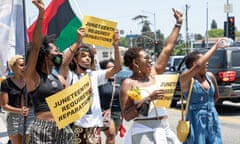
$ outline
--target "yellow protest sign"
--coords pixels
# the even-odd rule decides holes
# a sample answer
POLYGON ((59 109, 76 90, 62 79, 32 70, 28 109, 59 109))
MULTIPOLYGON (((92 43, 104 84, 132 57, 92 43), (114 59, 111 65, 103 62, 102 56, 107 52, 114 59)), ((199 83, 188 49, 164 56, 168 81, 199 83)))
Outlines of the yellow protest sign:
POLYGON ((176 86, 178 80, 179 74, 163 74, 161 75, 157 75, 155 76, 156 80, 157 89, 163 89, 165 93, 163 98, 161 100, 157 100, 155 103, 156 107, 164 107, 169 108, 171 104, 174 93, 176 86))
POLYGON ((1 83, 5 78, 1 77, 0 78, 0 85, 1 83))
POLYGON ((112 40, 114 33, 116 29, 117 23, 115 22, 91 16, 85 16, 84 15, 82 24, 85 29, 85 32, 86 34, 83 40, 83 42, 90 44, 95 44, 93 45, 101 46, 106 48, 110 48, 111 47, 113 42, 112 40))
POLYGON ((92 98, 90 92, 91 85, 89 75, 86 75, 79 80, 79 81, 74 84, 55 94, 47 98, 46 99, 46 100, 51 112, 53 115, 59 129, 60 129, 79 119, 85 115, 89 109, 92 101, 92 98))

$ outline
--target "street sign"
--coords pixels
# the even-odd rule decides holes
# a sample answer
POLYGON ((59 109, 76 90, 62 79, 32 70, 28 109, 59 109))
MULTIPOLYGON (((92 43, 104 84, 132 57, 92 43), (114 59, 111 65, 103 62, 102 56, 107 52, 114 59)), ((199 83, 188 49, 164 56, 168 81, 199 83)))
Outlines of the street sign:
POLYGON ((137 34, 130 34, 126 35, 126 38, 134 38, 138 36, 137 34))
POLYGON ((231 13, 232 11, 232 4, 225 4, 224 7, 224 12, 227 13, 231 13))

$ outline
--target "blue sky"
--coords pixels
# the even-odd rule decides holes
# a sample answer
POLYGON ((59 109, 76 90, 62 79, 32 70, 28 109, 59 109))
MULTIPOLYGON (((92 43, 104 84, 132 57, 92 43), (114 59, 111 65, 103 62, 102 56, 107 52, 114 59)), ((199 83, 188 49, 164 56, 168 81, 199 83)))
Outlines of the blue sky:
MULTIPOLYGON (((79 0, 80 9, 83 15, 91 15, 97 17, 114 21, 118 23, 118 29, 124 30, 126 34, 130 34, 130 30, 134 34, 139 34, 142 27, 138 22, 132 20, 132 18, 140 14, 148 16, 151 23, 154 24, 153 13, 155 13, 156 23, 156 30, 160 29, 163 34, 164 32, 165 38, 169 34, 175 22, 171 8, 174 8, 183 12, 184 16, 184 23, 181 32, 184 36, 186 32, 186 14, 186 5, 189 5, 188 12, 188 33, 199 33, 203 35, 205 34, 207 26, 207 17, 208 19, 208 29, 210 29, 210 25, 213 18, 217 22, 218 28, 223 28, 224 21, 226 20, 226 14, 224 11, 224 6, 227 2, 227 0, 170 0, 166 1, 152 0, 100 0, 79 0), (206 14, 208 9, 208 15, 206 14), (144 13, 142 11, 148 11, 144 13)), ((232 13, 229 13, 229 16, 235 16, 235 23, 236 27, 240 30, 240 8, 237 7, 240 6, 240 0, 228 0, 233 7, 232 13)), ((36 15, 32 10, 29 15, 29 20, 36 15)), ((31 3, 26 6, 31 9, 35 9, 31 3)), ((152 30, 154 30, 153 24, 151 25, 152 30)), ((47 2, 48 0, 44 0, 47 2)))

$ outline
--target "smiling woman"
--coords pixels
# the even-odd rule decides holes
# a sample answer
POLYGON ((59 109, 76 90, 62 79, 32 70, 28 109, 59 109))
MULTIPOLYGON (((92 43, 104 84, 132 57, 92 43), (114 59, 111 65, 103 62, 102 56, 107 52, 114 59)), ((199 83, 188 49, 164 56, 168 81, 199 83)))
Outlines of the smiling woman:
MULTIPOLYGON (((145 50, 141 48, 130 48, 125 52, 124 57, 124 63, 132 72, 132 76, 125 79, 122 83, 120 93, 120 100, 121 108, 124 119, 128 121, 133 119, 133 126, 129 129, 125 139, 125 143, 128 144, 136 143, 140 144, 151 143, 161 143, 165 144, 170 143, 178 144, 180 143, 177 137, 169 127, 168 120, 168 115, 165 107, 156 107, 154 103, 158 100, 161 101, 164 95, 164 89, 157 88, 157 83, 156 76, 163 73, 169 57, 173 48, 174 48, 180 30, 179 26, 174 25, 173 29, 170 35, 166 41, 162 50, 155 63, 153 65, 151 59, 145 50)), ((174 9, 172 9, 177 24, 180 25, 182 24, 182 13, 174 9)))

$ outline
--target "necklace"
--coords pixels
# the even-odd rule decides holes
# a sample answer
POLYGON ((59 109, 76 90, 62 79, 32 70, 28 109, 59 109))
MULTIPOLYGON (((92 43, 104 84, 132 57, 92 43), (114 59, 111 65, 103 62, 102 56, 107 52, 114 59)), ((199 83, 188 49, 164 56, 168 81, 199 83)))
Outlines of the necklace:
POLYGON ((140 77, 138 76, 134 78, 136 80, 140 82, 148 82, 149 81, 149 77, 148 76, 140 77))

